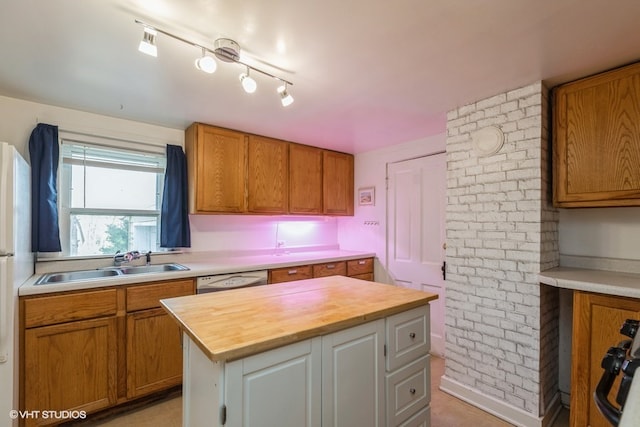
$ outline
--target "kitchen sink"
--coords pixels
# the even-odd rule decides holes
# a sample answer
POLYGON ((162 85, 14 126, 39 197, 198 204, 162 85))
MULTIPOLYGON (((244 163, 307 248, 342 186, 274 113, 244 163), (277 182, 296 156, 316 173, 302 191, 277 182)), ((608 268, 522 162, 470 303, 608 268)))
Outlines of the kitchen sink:
POLYGON ((182 265, 174 263, 168 264, 160 264, 152 265, 134 266, 120 267, 118 268, 124 275, 133 274, 158 273, 163 272, 178 271, 182 271, 189 270, 188 268, 182 265))
POLYGON ((75 271, 67 272, 51 273, 43 275, 34 285, 42 285, 96 279, 105 279, 113 277, 119 277, 128 275, 158 273, 176 271, 185 271, 190 269, 178 263, 169 263, 167 264, 160 264, 136 266, 111 267, 99 269, 75 271))

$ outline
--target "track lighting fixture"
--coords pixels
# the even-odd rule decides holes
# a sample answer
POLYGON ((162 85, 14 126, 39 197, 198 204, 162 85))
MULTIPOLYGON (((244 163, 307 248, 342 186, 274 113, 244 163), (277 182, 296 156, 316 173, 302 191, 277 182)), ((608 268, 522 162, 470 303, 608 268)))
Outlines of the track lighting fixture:
POLYGON ((250 77, 249 72, 250 74, 250 69, 247 67, 246 73, 244 73, 240 74, 239 78, 241 82, 243 89, 248 93, 254 93, 257 87, 257 83, 254 79, 250 77))
POLYGON ((217 67, 216 61, 213 57, 206 54, 206 51, 203 47, 202 52, 202 57, 196 59, 195 64, 198 69, 202 71, 210 74, 215 72, 217 67))
POLYGON ((276 89, 279 95, 283 106, 289 106, 294 100, 287 90, 288 86, 294 84, 289 81, 247 64, 240 60, 240 47, 238 43, 230 39, 222 38, 215 40, 213 50, 205 47, 135 19, 135 23, 142 25, 144 29, 143 38, 139 46, 140 51, 152 56, 157 56, 157 47, 155 41, 157 33, 161 33, 174 39, 201 49, 202 53, 201 57, 195 60, 195 64, 196 68, 207 73, 215 73, 217 66, 216 59, 225 62, 236 63, 242 65, 246 68, 246 73, 240 74, 239 78, 241 85, 245 92, 250 93, 254 93, 257 87, 257 83, 250 75, 250 71, 254 71, 277 80, 281 82, 281 86, 276 89))
POLYGON ((157 57, 157 47, 155 44, 155 38, 157 34, 157 31, 151 27, 145 25, 144 28, 143 38, 139 45, 139 51, 151 56, 157 57))
POLYGON ((283 85, 279 86, 277 90, 280 96, 282 105, 285 107, 288 106, 294 102, 294 98, 288 93, 287 88, 287 83, 289 82, 283 82, 283 85))

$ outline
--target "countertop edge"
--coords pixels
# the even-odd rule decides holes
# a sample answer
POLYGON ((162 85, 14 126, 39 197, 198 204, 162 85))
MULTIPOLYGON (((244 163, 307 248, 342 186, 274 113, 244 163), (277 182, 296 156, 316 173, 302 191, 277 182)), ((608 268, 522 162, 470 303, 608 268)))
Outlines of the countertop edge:
POLYGON ((555 267, 555 268, 538 273, 539 282, 554 287, 595 293, 634 298, 640 298, 640 274, 636 273, 619 272, 603 270, 599 270, 571 267, 555 267))

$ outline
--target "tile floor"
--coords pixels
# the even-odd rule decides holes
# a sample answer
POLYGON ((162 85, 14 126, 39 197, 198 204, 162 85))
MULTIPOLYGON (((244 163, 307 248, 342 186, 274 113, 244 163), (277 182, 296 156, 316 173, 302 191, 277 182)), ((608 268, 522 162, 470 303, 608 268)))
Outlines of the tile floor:
MULTIPOLYGON (((462 427, 466 426, 483 427, 508 427, 512 425, 497 418, 477 408, 439 390, 439 380, 444 371, 444 359, 432 356, 431 368, 432 376, 432 404, 431 427, 462 427)), ((182 410, 180 397, 174 397, 157 403, 103 420, 92 422, 83 421, 82 426, 108 427, 181 427, 182 410)), ((569 423, 568 416, 568 411, 563 409, 560 415, 551 427, 568 427, 569 423)))

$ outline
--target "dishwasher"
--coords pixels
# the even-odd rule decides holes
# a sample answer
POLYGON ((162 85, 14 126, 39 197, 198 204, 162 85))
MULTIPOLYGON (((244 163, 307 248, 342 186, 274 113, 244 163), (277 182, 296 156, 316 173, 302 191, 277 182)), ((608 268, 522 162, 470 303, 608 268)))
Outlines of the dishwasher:
POLYGON ((200 294, 235 289, 256 286, 267 285, 268 281, 268 271, 265 270, 261 271, 255 271, 235 273, 220 275, 213 275, 198 277, 196 287, 196 293, 200 294))

